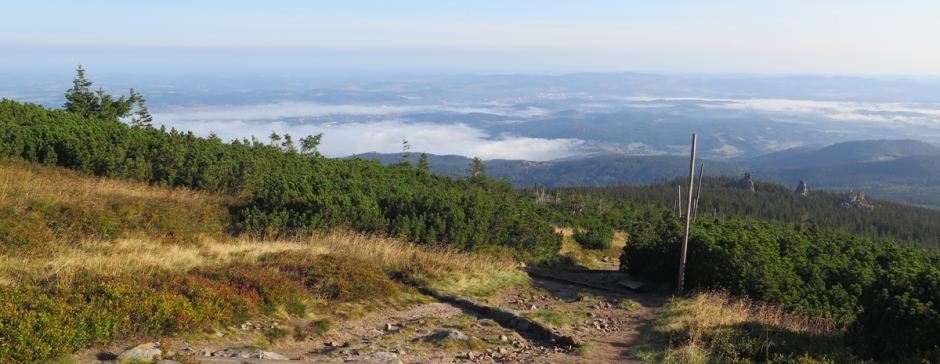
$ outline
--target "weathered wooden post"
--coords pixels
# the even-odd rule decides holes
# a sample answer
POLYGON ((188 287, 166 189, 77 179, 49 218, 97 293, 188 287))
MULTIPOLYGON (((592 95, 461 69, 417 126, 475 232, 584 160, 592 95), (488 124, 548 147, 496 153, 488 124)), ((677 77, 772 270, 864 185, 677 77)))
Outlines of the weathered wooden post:
POLYGON ((688 201, 685 225, 685 231, 682 244, 681 257, 679 275, 677 295, 683 295, 683 290, 684 276, 686 260, 688 240, 689 238, 691 217, 692 199, 694 179, 694 170, 697 136, 697 135, 693 133, 689 180, 690 184, 688 191, 688 201))

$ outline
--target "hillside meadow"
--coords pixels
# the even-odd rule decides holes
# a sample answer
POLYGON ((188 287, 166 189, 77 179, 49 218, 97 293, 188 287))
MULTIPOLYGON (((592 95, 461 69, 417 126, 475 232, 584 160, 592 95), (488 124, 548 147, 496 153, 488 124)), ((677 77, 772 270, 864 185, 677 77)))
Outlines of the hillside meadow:
POLYGON ((299 336, 317 334, 305 324, 344 315, 355 315, 386 306, 427 300, 413 290, 419 286, 452 293, 488 295, 506 287, 525 285, 528 281, 511 257, 456 251, 447 247, 422 247, 406 241, 338 230, 279 239, 262 239, 246 235, 235 237, 226 233, 231 218, 227 213, 231 198, 200 192, 83 175, 76 172, 6 159, 0 161, 0 233, 4 243, 0 261, 0 318, 0 362, 12 363, 52 359, 86 347, 122 340, 178 335, 228 325, 262 314, 296 319, 295 333, 299 336))

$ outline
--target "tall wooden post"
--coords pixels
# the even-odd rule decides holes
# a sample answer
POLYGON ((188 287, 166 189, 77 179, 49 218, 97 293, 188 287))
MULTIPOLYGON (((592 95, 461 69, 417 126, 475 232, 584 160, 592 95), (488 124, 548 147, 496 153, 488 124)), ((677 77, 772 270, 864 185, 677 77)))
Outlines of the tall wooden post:
POLYGON ((697 136, 697 135, 693 133, 689 181, 690 185, 688 191, 688 201, 685 225, 685 231, 682 244, 681 256, 677 295, 683 295, 683 288, 685 268, 688 242, 690 230, 692 199, 694 179, 694 170, 697 136))

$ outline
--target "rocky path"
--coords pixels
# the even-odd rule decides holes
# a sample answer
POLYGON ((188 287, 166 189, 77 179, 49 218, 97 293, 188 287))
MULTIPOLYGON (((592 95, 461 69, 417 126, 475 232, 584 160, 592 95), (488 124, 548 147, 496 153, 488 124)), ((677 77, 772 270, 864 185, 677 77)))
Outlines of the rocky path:
MULTIPOLYGON (((266 349, 283 359, 328 363, 363 362, 392 363, 581 363, 636 362, 634 351, 651 329, 652 313, 669 297, 663 294, 616 292, 594 289, 542 278, 535 278, 531 288, 510 290, 497 297, 478 301, 482 306, 509 308, 521 316, 518 321, 494 320, 489 313, 442 302, 418 305, 406 310, 391 310, 369 314, 360 319, 340 322, 327 335, 296 342, 289 340, 266 349), (575 345, 560 345, 547 337, 525 329, 524 318, 543 323, 554 331, 575 339, 575 345)), ((211 342, 175 343, 177 349, 204 363, 270 363, 287 361, 244 354, 240 357, 221 357, 226 348, 245 346, 244 336, 232 334, 230 340, 215 340, 211 342)), ((615 283, 623 277, 618 273, 553 272, 567 279, 604 287, 621 288, 615 283)), ((88 355, 79 358, 82 363, 114 363, 114 357, 102 357, 99 350, 98 356, 88 355)))

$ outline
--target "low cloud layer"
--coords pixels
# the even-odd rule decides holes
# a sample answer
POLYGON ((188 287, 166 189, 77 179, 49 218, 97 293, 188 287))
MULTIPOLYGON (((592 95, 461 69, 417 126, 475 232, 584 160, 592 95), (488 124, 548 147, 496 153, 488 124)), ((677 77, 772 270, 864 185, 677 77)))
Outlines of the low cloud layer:
POLYGON ((577 148, 584 143, 576 139, 548 139, 517 137, 502 135, 494 138, 486 132, 463 124, 441 124, 409 123, 399 120, 393 120, 371 123, 353 123, 330 126, 276 122, 263 123, 240 121, 181 121, 177 119, 156 117, 155 123, 182 130, 190 130, 202 137, 214 133, 224 140, 238 139, 253 136, 266 142, 272 131, 282 135, 288 132, 296 141, 302 137, 323 132, 324 136, 319 151, 328 157, 341 157, 369 152, 393 153, 402 152, 402 137, 409 141, 412 153, 424 152, 442 155, 454 154, 485 159, 513 159, 546 160, 570 156, 578 153, 577 148))
POLYGON ((776 99, 718 99, 696 98, 666 98, 634 97, 630 101, 702 101, 701 107, 708 108, 757 111, 776 114, 819 117, 835 121, 900 125, 936 126, 940 129, 940 105, 912 105, 897 103, 843 102, 804 100, 776 99))

